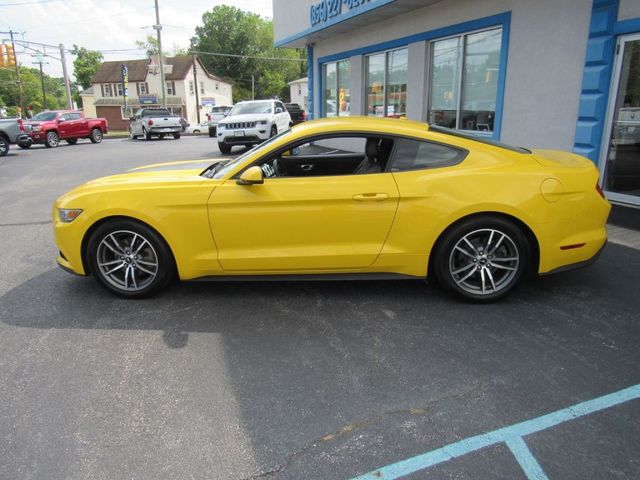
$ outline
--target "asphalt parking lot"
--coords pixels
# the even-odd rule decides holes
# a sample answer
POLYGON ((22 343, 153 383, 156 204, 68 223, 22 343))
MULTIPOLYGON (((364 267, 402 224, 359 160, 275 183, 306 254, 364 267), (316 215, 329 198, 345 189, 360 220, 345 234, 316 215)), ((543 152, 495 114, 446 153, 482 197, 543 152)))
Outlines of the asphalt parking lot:
POLYGON ((213 140, 206 137, 184 137, 179 140, 152 141, 106 140, 98 146, 82 140, 78 145, 13 151, 0 164, 0 479, 348 479, 373 472, 368 478, 393 478, 392 471, 405 473, 405 478, 560 478, 565 479, 604 478, 627 479, 640 477, 640 401, 630 388, 640 384, 640 274, 640 251, 633 242, 610 243, 597 263, 590 268, 530 281, 501 303, 479 306, 460 303, 434 287, 418 282, 183 283, 174 286, 156 298, 132 302, 115 298, 88 279, 71 276, 56 267, 50 220, 51 203, 57 196, 85 180, 150 163, 220 156, 213 140), (474 450, 475 437, 530 420, 541 427, 518 434, 474 450), (574 406, 619 391, 612 402, 597 400, 586 414, 574 406), (563 410, 555 424, 538 417, 563 410), (447 462, 416 456, 430 452, 447 462))

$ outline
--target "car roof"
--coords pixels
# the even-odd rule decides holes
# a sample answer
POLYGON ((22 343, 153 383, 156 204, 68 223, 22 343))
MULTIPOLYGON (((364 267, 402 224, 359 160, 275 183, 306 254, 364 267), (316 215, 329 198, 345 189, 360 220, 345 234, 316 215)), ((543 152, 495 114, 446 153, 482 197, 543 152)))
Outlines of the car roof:
POLYGON ((362 116, 345 116, 343 117, 331 117, 319 119, 299 124, 294 127, 297 131, 302 131, 307 129, 315 131, 318 127, 325 128, 329 131, 334 130, 373 131, 382 133, 386 131, 397 133, 401 130, 408 134, 411 133, 423 136, 429 129, 429 125, 425 123, 411 120, 404 119, 362 116))

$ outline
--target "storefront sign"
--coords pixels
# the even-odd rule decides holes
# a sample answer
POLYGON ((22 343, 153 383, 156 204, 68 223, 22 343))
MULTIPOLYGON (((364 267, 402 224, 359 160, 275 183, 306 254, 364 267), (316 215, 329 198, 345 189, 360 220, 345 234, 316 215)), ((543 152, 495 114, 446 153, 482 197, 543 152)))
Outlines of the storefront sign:
POLYGON ((158 103, 156 95, 141 95, 140 94, 139 99, 140 104, 156 104, 158 103))
POLYGON ((122 64, 121 66, 122 80, 122 85, 124 101, 124 108, 126 111, 127 107, 128 87, 129 81, 128 72, 128 68, 126 64, 122 64))
POLYGON ((200 102, 202 106, 214 106, 216 105, 216 101, 214 97, 202 97, 200 100, 200 102))
POLYGON ((369 3, 372 0, 322 0, 315 5, 312 5, 310 11, 310 22, 312 27, 326 22, 332 18, 337 16, 343 13, 343 9, 349 11, 369 3))

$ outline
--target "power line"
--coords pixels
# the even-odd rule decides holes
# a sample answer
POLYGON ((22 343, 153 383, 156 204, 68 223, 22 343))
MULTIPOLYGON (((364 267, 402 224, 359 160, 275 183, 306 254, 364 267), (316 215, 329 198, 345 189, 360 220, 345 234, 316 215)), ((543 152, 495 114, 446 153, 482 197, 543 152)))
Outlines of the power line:
POLYGON ((202 55, 217 56, 237 58, 261 59, 264 60, 277 60, 288 61, 305 62, 307 59, 296 58, 278 57, 274 57, 254 56, 250 55, 228 54, 211 52, 191 51, 188 53, 202 55))

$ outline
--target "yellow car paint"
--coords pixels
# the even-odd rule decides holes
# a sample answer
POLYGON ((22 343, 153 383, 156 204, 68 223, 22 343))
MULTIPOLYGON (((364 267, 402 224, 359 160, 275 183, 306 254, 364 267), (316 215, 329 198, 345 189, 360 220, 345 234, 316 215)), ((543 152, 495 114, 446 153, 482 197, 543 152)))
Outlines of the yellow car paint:
POLYGON ((192 161, 157 164, 89 182, 58 198, 53 209, 55 242, 61 253, 57 261, 67 269, 81 275, 88 274, 84 258, 87 239, 95 225, 115 217, 130 217, 151 226, 164 238, 173 253, 180 278, 186 280, 209 276, 323 273, 394 273, 422 277, 428 274, 429 256, 440 235, 457 221, 471 215, 488 212, 512 217, 532 238, 539 250, 538 273, 545 273, 592 258, 606 242, 605 224, 611 205, 596 192, 597 170, 591 161, 570 153, 540 150, 525 154, 434 131, 420 122, 352 116, 301 123, 265 147, 252 151, 220 180, 202 177, 192 161), (260 185, 238 185, 236 177, 263 156, 315 135, 348 132, 391 135, 434 141, 462 148, 470 152, 461 164, 444 168, 356 175, 268 178, 260 185), (83 209, 82 213, 71 224, 59 221, 57 208, 83 209), (560 247, 585 243, 583 247, 564 250, 560 247))

